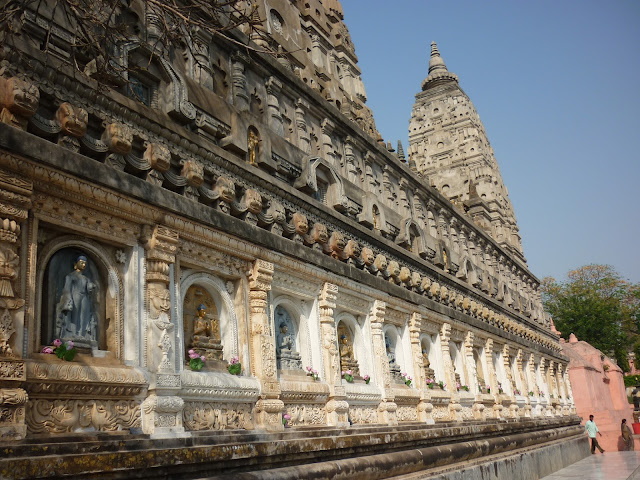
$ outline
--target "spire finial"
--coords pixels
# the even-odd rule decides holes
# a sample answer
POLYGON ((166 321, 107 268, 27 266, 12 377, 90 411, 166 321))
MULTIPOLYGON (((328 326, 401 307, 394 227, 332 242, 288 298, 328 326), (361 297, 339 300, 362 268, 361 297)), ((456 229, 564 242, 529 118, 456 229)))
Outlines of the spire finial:
POLYGON ((405 155, 402 144, 400 140, 398 140, 397 145, 397 153, 398 159, 402 161, 403 162, 405 162, 405 155))
POLYGON ((428 76, 424 81, 422 85, 422 89, 423 91, 429 88, 443 83, 444 82, 452 81, 458 82, 458 77, 454 74, 449 72, 441 56, 438 48, 436 42, 431 42, 431 50, 429 63, 428 76))
POLYGON ((436 72, 446 72, 448 71, 443 59, 440 55, 436 42, 431 42, 431 51, 429 63, 429 74, 436 72))

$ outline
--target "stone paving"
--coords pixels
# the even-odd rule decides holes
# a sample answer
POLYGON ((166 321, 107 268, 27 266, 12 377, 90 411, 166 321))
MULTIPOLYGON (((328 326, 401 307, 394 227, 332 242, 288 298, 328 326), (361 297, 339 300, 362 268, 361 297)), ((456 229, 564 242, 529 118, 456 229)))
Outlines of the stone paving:
POLYGON ((571 480, 575 479, 586 480, 640 480, 640 451, 625 452, 606 452, 603 454, 594 454, 570 466, 558 471, 551 475, 545 477, 539 480, 571 480))

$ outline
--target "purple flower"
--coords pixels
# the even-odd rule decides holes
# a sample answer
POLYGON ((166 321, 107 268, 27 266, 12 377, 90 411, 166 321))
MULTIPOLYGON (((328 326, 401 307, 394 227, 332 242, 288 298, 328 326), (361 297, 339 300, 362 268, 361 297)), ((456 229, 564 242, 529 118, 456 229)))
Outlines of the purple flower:
POLYGON ((75 346, 74 345, 73 341, 70 340, 66 342, 66 347, 67 349, 71 349, 75 346))
POLYGON ((201 361, 204 362, 205 362, 206 358, 203 354, 202 356, 200 356, 201 361))
POLYGON ((47 346, 42 349, 41 353, 48 354, 53 354, 53 349, 51 347, 47 346))
POLYGON ((56 347, 58 347, 62 345, 62 341, 60 339, 56 339, 53 341, 53 345, 56 347))
POLYGON ((192 350, 191 348, 188 352, 189 355, 193 354, 194 352, 193 348, 192 350))
POLYGON ((239 358, 237 357, 232 357, 229 363, 232 365, 238 364, 239 362, 239 358))
POLYGON ((363 377, 365 381, 370 379, 370 376, 368 375, 366 375, 363 377))
POLYGON ((285 414, 284 413, 283 418, 288 421, 289 419, 290 421, 291 417, 289 414, 285 414))

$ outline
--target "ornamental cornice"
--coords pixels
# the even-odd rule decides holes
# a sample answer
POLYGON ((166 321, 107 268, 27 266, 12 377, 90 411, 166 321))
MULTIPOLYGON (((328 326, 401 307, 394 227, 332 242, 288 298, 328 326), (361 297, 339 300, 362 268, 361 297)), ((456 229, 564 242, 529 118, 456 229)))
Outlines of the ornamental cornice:
POLYGON ((132 367, 112 367, 92 365, 80 365, 76 363, 65 362, 45 363, 30 360, 27 364, 27 382, 36 380, 40 382, 72 382, 95 383, 121 385, 144 386, 148 385, 149 380, 143 371, 137 369, 132 367))
POLYGON ((257 400, 260 392, 259 382, 255 379, 251 377, 237 376, 232 376, 226 373, 212 372, 196 372, 189 370, 185 370, 180 373, 181 387, 180 394, 186 398, 211 401, 235 401, 248 402, 257 400))

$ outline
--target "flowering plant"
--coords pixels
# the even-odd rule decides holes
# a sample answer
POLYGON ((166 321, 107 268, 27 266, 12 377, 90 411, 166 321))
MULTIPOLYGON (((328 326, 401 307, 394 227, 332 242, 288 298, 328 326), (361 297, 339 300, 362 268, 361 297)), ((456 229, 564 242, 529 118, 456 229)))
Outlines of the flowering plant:
POLYGON ((189 362, 189 367, 195 371, 199 371, 203 368, 206 358, 204 355, 200 355, 191 348, 188 353, 190 359, 189 362))
POLYGON ((365 375, 363 378, 366 384, 369 384, 370 380, 370 376, 369 375, 365 375))
POLYGON ((241 364, 238 357, 232 357, 227 367, 229 372, 230 373, 234 375, 238 375, 241 373, 242 369, 241 364))
POLYGON ((59 358, 66 361, 72 361, 76 355, 77 351, 71 339, 64 343, 59 339, 55 339, 53 342, 53 347, 47 346, 42 349, 41 353, 48 354, 55 354, 59 358))
POLYGON ((429 389, 434 389, 432 388, 439 387, 440 389, 444 389, 445 384, 441 381, 435 381, 435 380, 431 378, 427 378, 426 382, 429 389))
POLYGON ((514 389, 514 395, 519 395, 517 396, 521 395, 521 393, 518 389, 514 389))
POLYGON ((408 386, 411 386, 412 381, 412 377, 405 373, 402 373, 401 375, 405 384, 408 386))
POLYGON ((500 382, 498 382, 498 393, 500 394, 504 393, 503 389, 500 382))
POLYGON ((285 427, 287 427, 289 426, 288 423, 291 419, 292 418, 289 414, 285 413, 282 417, 282 422, 285 427))
POLYGON ((534 396, 534 392, 533 391, 529 391, 529 396, 534 396))
POLYGON ((352 383, 354 380, 353 374, 352 370, 348 370, 346 371, 342 371, 342 378, 344 378, 348 383, 352 383))
POLYGON ((314 381, 318 381, 319 380, 319 376, 318 371, 309 366, 306 367, 308 377, 309 376, 311 376, 314 381))
POLYGON ((492 393, 491 392, 491 389, 489 385, 486 385, 485 387, 488 394, 492 393))
POLYGON ((469 391, 469 387, 467 385, 463 385, 459 383, 456 383, 456 387, 457 391, 464 390, 468 392, 469 391))

